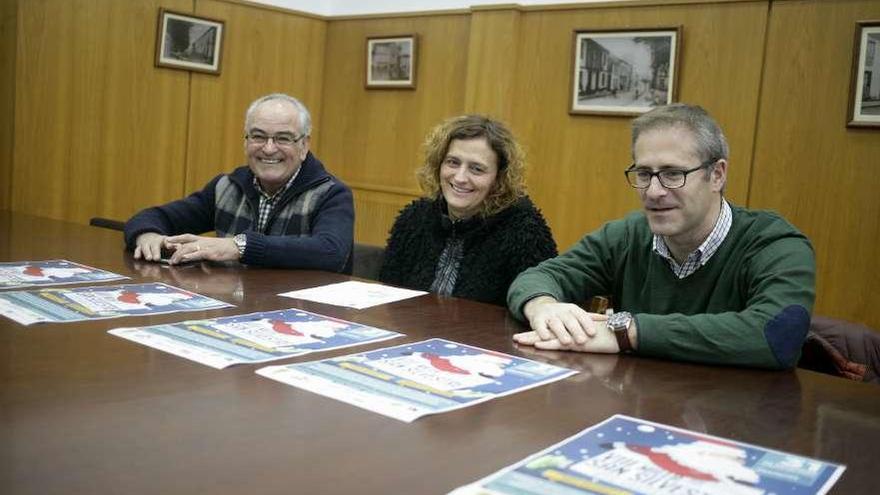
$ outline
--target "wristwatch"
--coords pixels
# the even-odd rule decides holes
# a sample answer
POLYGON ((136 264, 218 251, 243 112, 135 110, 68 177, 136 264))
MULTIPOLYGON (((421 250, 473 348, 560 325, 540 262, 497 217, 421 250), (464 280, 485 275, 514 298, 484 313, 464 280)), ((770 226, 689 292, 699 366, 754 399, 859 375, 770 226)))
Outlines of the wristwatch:
POLYGON ((608 328, 614 333, 618 344, 620 353, 628 353, 632 352, 633 348, 628 335, 628 329, 633 319, 632 314, 625 311, 612 314, 607 321, 608 328))
POLYGON ((243 257, 246 247, 246 243, 247 239, 245 233, 241 233, 234 236, 233 240, 238 250, 239 255, 239 259, 243 257))

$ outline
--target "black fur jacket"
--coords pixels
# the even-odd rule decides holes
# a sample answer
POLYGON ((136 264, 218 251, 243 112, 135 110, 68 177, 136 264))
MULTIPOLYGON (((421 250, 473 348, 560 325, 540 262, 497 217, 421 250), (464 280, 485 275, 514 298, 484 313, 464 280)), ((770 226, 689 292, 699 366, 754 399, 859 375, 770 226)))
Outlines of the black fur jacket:
POLYGON ((505 304, 508 287, 519 273, 557 254, 556 245, 546 221, 528 197, 523 197, 510 207, 490 217, 476 217, 452 223, 446 214, 445 201, 422 198, 414 201, 401 211, 391 230, 379 279, 385 283, 420 290, 429 290, 435 276, 435 269, 448 238, 458 235, 464 239, 463 252, 453 296, 501 305, 505 304))

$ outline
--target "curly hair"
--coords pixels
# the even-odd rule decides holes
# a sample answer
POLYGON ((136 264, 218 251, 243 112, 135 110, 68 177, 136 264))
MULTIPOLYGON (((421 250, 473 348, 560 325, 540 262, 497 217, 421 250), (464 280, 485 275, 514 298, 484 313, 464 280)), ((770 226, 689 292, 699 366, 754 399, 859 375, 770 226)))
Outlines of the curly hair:
POLYGON ((442 195, 439 176, 440 169, 452 141, 485 138, 490 147, 496 153, 498 164, 498 172, 491 190, 482 203, 479 214, 485 217, 493 215, 510 206, 526 193, 524 176, 526 164, 525 154, 511 132, 502 122, 479 115, 463 115, 446 120, 429 132, 424 145, 424 162, 416 174, 421 188, 426 196, 437 199, 442 195))

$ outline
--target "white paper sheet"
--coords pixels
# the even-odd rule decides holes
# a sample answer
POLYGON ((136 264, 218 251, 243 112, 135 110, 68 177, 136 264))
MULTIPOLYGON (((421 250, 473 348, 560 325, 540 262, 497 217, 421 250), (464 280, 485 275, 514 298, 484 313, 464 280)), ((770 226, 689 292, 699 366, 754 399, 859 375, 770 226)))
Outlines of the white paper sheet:
POLYGON ((281 293, 280 296, 357 309, 362 309, 398 301, 427 294, 427 292, 393 287, 381 284, 356 281, 347 281, 338 283, 281 293))

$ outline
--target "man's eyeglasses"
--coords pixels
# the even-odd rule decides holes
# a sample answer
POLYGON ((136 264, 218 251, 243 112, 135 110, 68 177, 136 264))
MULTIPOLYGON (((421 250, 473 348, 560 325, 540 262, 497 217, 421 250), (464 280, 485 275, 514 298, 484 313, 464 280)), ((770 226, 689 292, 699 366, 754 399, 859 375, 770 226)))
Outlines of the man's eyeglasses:
POLYGON ((261 132, 252 132, 245 135, 245 139, 251 144, 261 146, 266 145, 270 139, 278 146, 287 147, 291 146, 302 140, 306 136, 305 134, 298 136, 298 137, 288 133, 280 133, 271 136, 261 132))
POLYGON ((648 168, 637 168, 634 163, 625 170, 625 175, 629 183, 633 188, 642 189, 647 189, 650 185, 653 177, 657 177, 660 183, 664 188, 671 189, 675 189, 683 187, 686 183, 687 176, 692 173, 713 165, 719 160, 712 160, 703 163, 694 168, 688 169, 665 169, 655 172, 648 168))

